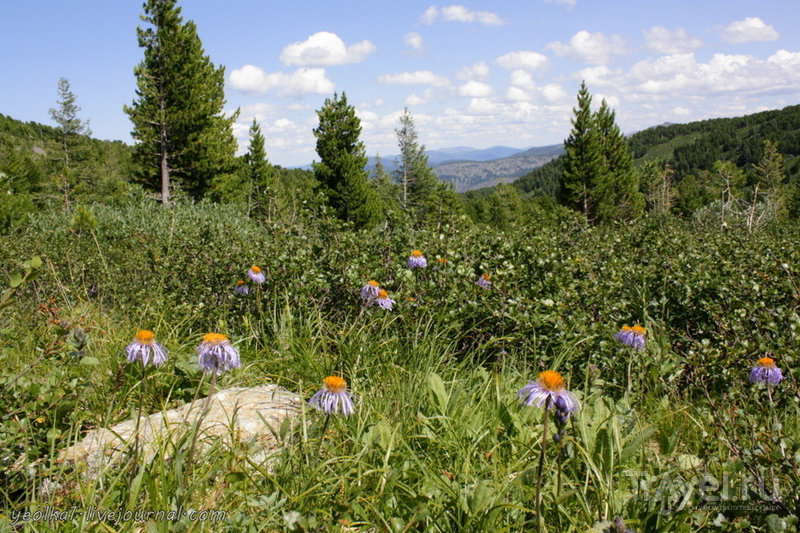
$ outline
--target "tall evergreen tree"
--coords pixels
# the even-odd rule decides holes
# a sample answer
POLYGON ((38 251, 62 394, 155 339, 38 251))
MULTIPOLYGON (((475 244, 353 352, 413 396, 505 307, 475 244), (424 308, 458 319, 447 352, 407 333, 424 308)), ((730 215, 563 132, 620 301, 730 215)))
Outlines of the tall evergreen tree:
POLYGON ((320 184, 320 188, 338 217, 344 220, 353 222, 358 226, 367 226, 377 222, 381 210, 376 193, 367 183, 368 174, 365 168, 368 159, 365 153, 364 143, 360 141, 361 125, 360 120, 355 114, 355 109, 347 103, 346 93, 342 93, 341 98, 335 93, 332 99, 326 99, 322 108, 317 111, 319 126, 312 131, 317 140, 316 149, 321 161, 313 164, 315 175, 320 184))
POLYGON ((603 167, 596 177, 596 182, 592 188, 592 195, 597 221, 603 221, 634 218, 641 215, 644 208, 645 200, 639 189, 639 176, 633 169, 633 153, 624 135, 615 121, 615 114, 604 99, 593 118, 600 142, 600 149, 603 167))
POLYGON ((92 133, 89 127, 89 121, 84 121, 78 117, 78 113, 81 109, 76 103, 77 97, 72 93, 69 80, 66 78, 60 78, 57 89, 59 97, 57 108, 50 108, 49 113, 51 117, 58 125, 58 130, 61 137, 64 155, 64 167, 68 169, 70 166, 70 151, 81 135, 90 137, 92 133))
POLYGON ((595 207, 593 199, 592 190, 603 171, 603 161, 600 137, 597 130, 594 126, 594 118, 591 108, 591 96, 583 81, 578 94, 578 107, 573 109, 574 117, 571 121, 573 126, 569 136, 564 142, 566 153, 562 178, 562 188, 565 202, 581 211, 589 221, 593 221, 595 217, 595 207))
POLYGON ((253 209, 264 214, 271 220, 277 216, 280 210, 280 197, 273 169, 268 160, 265 145, 265 139, 260 127, 255 118, 249 130, 250 144, 245 158, 248 183, 248 216, 253 209))
POLYGON ((412 115, 406 108, 400 118, 401 127, 395 130, 401 154, 397 163, 396 177, 402 188, 402 198, 401 202, 404 209, 411 212, 417 221, 424 222, 437 212, 440 204, 437 196, 440 191, 438 178, 429 164, 424 145, 419 144, 417 134, 412 115))
POLYGON ((134 124, 132 135, 137 141, 134 157, 139 166, 142 179, 146 184, 160 189, 162 203, 170 203, 172 185, 175 181, 194 198, 199 199, 206 193, 213 178, 230 173, 234 170, 234 157, 237 146, 231 128, 237 114, 227 118, 223 115, 224 99, 224 67, 217 68, 205 54, 194 23, 190 21, 184 24, 175 0, 147 0, 142 18, 152 26, 145 29, 137 28, 139 46, 144 48, 144 60, 134 69, 137 79, 137 100, 124 108, 134 124))

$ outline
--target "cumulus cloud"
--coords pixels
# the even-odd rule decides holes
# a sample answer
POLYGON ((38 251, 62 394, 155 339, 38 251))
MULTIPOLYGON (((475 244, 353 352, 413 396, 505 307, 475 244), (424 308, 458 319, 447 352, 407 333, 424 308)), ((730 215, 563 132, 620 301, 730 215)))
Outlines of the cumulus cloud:
POLYGON ((548 60, 545 55, 531 51, 518 51, 511 52, 497 58, 495 62, 504 68, 509 70, 518 69, 523 69, 532 71, 542 69, 548 65, 548 60))
POLYGON ((333 92, 335 85, 327 78, 325 69, 319 68, 301 68, 289 74, 283 72, 267 73, 259 67, 251 65, 246 65, 241 68, 233 70, 228 78, 231 88, 252 96, 258 96, 263 95, 274 89, 278 97, 296 97, 306 93, 327 94, 333 92))
POLYGON ((451 82, 445 77, 439 76, 430 71, 426 70, 424 71, 406 72, 394 74, 387 74, 381 75, 378 79, 378 83, 408 85, 415 84, 428 85, 436 87, 448 86, 451 82))
POLYGON ((546 48, 553 51, 560 57, 566 57, 573 60, 584 63, 604 65, 610 62, 612 56, 626 54, 628 50, 622 38, 617 35, 607 36, 601 33, 593 33, 583 30, 575 34, 567 44, 556 42, 549 43, 546 48))
POLYGON ((761 19, 757 17, 748 17, 741 21, 735 22, 721 29, 720 33, 724 41, 729 44, 738 44, 756 41, 774 41, 779 39, 780 35, 772 26, 768 25, 761 19))
POLYGON ((458 95, 464 97, 487 97, 494 93, 494 91, 491 86, 485 83, 473 80, 472 79, 458 88, 458 95))
POLYGON ((473 64, 472 66, 464 67, 456 73, 456 77, 461 80, 484 80, 488 77, 490 69, 484 61, 473 64))
POLYGON ((800 53, 780 50, 764 61, 752 55, 736 54, 716 54, 706 62, 698 62, 693 53, 670 55, 639 62, 627 74, 606 70, 586 74, 594 75, 593 84, 603 86, 611 86, 626 93, 635 99, 643 100, 657 96, 709 97, 722 95, 745 94, 752 96, 762 96, 774 94, 792 94, 800 91, 800 53))
POLYGON ((455 5, 439 8, 435 5, 429 7, 420 18, 420 22, 424 24, 432 24, 438 20, 470 23, 475 22, 487 25, 495 26, 504 24, 503 20, 496 14, 489 12, 471 10, 461 5, 455 5))
POLYGON ((678 54, 692 52, 702 47, 704 43, 702 39, 690 36, 684 29, 680 28, 672 32, 665 27, 659 26, 643 31, 648 49, 654 52, 669 54, 678 54))
POLYGON ((344 43, 336 34, 323 31, 311 35, 307 40, 290 44, 283 49, 280 55, 281 61, 287 65, 310 66, 329 66, 360 62, 376 50, 376 46, 367 40, 346 47, 344 43))
POLYGON ((414 92, 405 99, 405 105, 411 106, 422 105, 428 102, 426 98, 418 96, 414 92))
POLYGON ((414 52, 419 52, 423 50, 423 40, 419 33, 413 32, 408 32, 404 37, 404 43, 411 48, 414 52))

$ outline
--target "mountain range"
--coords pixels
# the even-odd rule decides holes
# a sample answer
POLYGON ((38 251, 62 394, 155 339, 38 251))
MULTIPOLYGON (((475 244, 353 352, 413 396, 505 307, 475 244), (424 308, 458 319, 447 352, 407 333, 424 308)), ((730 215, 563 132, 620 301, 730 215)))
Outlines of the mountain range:
MULTIPOLYGON (((485 149, 479 149, 461 146, 426 151, 429 163, 438 177, 445 181, 452 182, 457 192, 463 192, 513 181, 564 153, 563 144, 521 149, 504 146, 497 146, 485 149)), ((380 156, 386 172, 393 173, 397 168, 398 155, 380 156)), ((366 168, 370 173, 375 167, 377 158, 371 156, 366 168)))

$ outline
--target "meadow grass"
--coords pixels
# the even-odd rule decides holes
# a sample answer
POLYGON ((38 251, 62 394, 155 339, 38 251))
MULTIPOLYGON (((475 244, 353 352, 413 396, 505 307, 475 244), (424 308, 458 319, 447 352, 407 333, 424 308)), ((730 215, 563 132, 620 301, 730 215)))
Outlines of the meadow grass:
POLYGON ((64 214, 44 214, 1 243, 9 253, 1 266, 10 274, 25 272, 24 259, 42 257, 35 279, 21 283, 10 305, 0 310, 1 499, 0 531, 387 531, 391 532, 602 531, 617 517, 635 531, 795 531, 800 504, 800 397, 793 368, 798 341, 797 286, 794 271, 800 252, 794 229, 781 229, 748 237, 643 221, 619 228, 537 228, 502 234, 466 227, 422 232, 403 227, 358 233, 327 220, 300 228, 267 227, 247 220, 231 206, 179 206, 169 212, 144 205, 122 209, 95 208, 98 226, 87 233, 71 231, 64 214), (189 435, 164 445, 151 461, 132 455, 97 472, 56 460, 59 451, 94 427, 107 427, 144 411, 151 413, 176 407, 210 392, 196 364, 196 346, 207 331, 225 332, 241 352, 242 367, 219 377, 215 388, 276 384, 309 399, 328 375, 343 376, 355 400, 355 415, 330 419, 306 404, 296 424, 275 430, 282 449, 268 460, 255 459, 247 443, 193 451, 189 435), (522 405, 516 391, 546 369, 562 373, 582 407, 568 418, 561 440, 554 441, 552 418, 543 456, 544 410, 522 405), (149 328, 170 352, 167 363, 148 373, 144 389, 141 368, 125 361, 124 349, 138 329, 149 328), (786 377, 777 387, 747 382, 748 370, 765 354, 775 358, 786 377), (358 290, 373 278, 398 302, 392 311, 362 306, 358 290), (621 326, 639 324, 647 328, 647 349, 642 351, 623 346, 612 337, 621 326), (243 298, 232 289, 253 264, 267 273, 267 282, 243 298), (429 268, 409 270, 404 263, 411 249, 425 250, 429 268), (33 521, 33 512, 77 510, 62 520, 33 521), (167 513, 179 509, 207 512, 205 521, 187 515, 169 520, 167 513), (124 519, 124 511, 164 511, 162 516, 124 519), (88 517, 89 510, 122 512, 122 519, 88 517), (491 272, 491 289, 474 284, 483 272, 491 272), (537 485, 543 500, 537 517, 537 485))

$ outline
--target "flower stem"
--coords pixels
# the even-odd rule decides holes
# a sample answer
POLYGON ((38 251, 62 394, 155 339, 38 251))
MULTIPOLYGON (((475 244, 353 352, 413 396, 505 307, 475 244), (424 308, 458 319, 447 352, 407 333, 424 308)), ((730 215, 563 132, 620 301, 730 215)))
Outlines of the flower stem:
POLYGON ((543 475, 544 463, 546 449, 548 425, 549 414, 549 410, 551 403, 551 399, 548 395, 545 405, 543 419, 543 428, 540 458, 538 468, 536 486, 536 495, 535 499, 537 522, 537 533, 542 533, 544 530, 543 519, 541 509, 542 498, 541 497, 541 488, 543 475))

